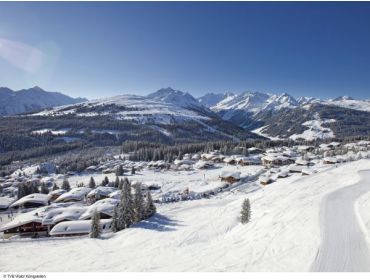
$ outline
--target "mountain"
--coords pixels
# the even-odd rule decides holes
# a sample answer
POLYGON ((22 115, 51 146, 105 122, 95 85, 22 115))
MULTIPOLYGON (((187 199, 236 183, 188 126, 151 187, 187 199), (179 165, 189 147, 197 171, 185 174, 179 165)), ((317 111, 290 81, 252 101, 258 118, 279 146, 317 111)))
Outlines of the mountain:
POLYGON ((314 103, 309 105, 293 108, 285 108, 274 114, 270 114, 263 112, 257 115, 254 121, 258 127, 254 132, 269 138, 281 138, 285 139, 289 138, 295 140, 299 139, 310 140, 330 138, 339 137, 337 138, 360 136, 370 136, 370 112, 345 108, 340 106, 336 106, 318 103, 314 103))
POLYGON ((166 88, 163 88, 155 92, 148 95, 147 97, 152 100, 159 101, 172 104, 183 108, 199 108, 203 106, 193 97, 193 96, 188 93, 183 92, 178 90, 175 90, 170 87, 166 88))
POLYGON ((181 142, 227 140, 238 141, 248 139, 262 139, 262 137, 245 130, 238 126, 223 119, 216 113, 202 105, 191 94, 169 88, 164 88, 146 96, 128 95, 121 95, 113 97, 88 101, 76 104, 55 107, 27 115, 27 118, 41 119, 44 125, 37 123, 37 131, 55 129, 49 125, 51 118, 55 124, 54 128, 68 130, 67 136, 83 138, 87 135, 78 134, 78 131, 89 131, 93 134, 107 132, 116 136, 117 143, 121 143, 125 140, 145 140, 167 142, 176 141, 181 142), (72 125, 70 120, 75 120, 72 125))
POLYGON ((12 115, 16 114, 32 112, 42 109, 51 107, 77 103, 82 102, 87 100, 83 98, 73 98, 58 92, 48 92, 36 86, 32 88, 15 91, 5 87, 0 87, 0 116, 12 115))
POLYGON ((365 123, 357 122, 356 118, 360 119, 364 122, 369 122, 370 100, 357 100, 349 96, 343 96, 333 99, 320 99, 312 97, 301 97, 297 100, 287 93, 277 94, 269 94, 257 92, 244 92, 239 94, 208 94, 198 99, 225 120, 229 121, 247 130, 272 139, 284 138, 314 140, 312 139, 369 135, 370 127, 365 123), (323 116, 329 114, 330 118, 323 116))
MULTIPOLYGON (((228 93, 222 93, 218 94, 214 93, 209 93, 205 95, 199 98, 198 97, 198 102, 205 106, 209 108, 214 106, 218 103, 224 99, 228 96, 228 93)), ((231 92, 230 94, 232 94, 231 92)))

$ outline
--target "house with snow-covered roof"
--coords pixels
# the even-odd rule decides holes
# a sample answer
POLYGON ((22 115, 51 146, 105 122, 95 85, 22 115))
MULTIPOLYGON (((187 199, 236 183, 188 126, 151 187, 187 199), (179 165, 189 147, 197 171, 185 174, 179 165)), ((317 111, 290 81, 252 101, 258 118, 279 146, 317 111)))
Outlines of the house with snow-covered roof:
POLYGON ((100 200, 89 206, 86 210, 79 218, 81 220, 91 219, 91 218, 94 213, 94 211, 96 211, 100 214, 100 218, 103 219, 110 218, 113 216, 114 208, 119 205, 119 201, 118 199, 110 198, 106 198, 101 200, 100 200))
MULTIPOLYGON (((67 221, 59 223, 53 227, 49 234, 52 236, 80 236, 87 235, 90 233, 91 229, 91 224, 92 224, 90 220, 78 220, 76 221, 67 221)), ((103 219, 101 220, 100 221, 100 226, 103 233, 106 232, 110 231, 111 224, 112 220, 110 219, 103 219)))
POLYGON ((58 207, 50 210, 46 212, 42 219, 42 224, 45 225, 52 225, 52 226, 58 223, 65 221, 69 221, 78 220, 83 213, 87 210, 87 206, 81 205, 71 205, 67 207, 58 207))
POLYGON ((49 227, 42 224, 42 220, 46 212, 56 207, 54 206, 45 206, 33 210, 29 212, 19 214, 12 220, 4 225, 0 226, 0 232, 3 232, 5 238, 9 237, 13 235, 26 236, 47 236, 49 227))
POLYGON ((98 200, 99 200, 110 197, 109 196, 109 194, 117 190, 117 188, 113 187, 103 186, 99 186, 89 192, 86 197, 90 203, 92 203, 98 200))
POLYGON ((35 208, 48 205, 49 203, 49 196, 46 194, 37 193, 33 193, 23 197, 10 205, 11 208, 20 208, 18 207, 25 208, 35 208))
POLYGON ((77 187, 72 189, 68 192, 63 194, 56 199, 55 202, 74 202, 81 201, 85 200, 85 199, 87 195, 92 189, 87 187, 77 187))
POLYGON ((222 181, 224 181, 232 184, 233 183, 240 181, 241 177, 240 178, 241 172, 223 171, 222 171, 220 175, 221 182, 222 181))

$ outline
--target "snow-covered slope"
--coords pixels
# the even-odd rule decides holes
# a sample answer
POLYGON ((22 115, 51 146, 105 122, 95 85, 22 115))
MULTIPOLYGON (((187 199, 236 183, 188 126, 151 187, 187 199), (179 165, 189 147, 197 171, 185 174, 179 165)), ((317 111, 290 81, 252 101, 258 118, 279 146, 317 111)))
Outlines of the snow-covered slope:
MULTIPOLYGON (((176 104, 160 100, 162 99, 166 99, 166 97, 162 97, 154 98, 142 96, 130 95, 121 95, 113 97, 89 101, 80 104, 57 107, 34 114, 35 115, 57 115, 74 114, 78 116, 91 116, 108 115, 118 119, 129 120, 134 120, 141 123, 169 124, 176 121, 192 119, 201 120, 207 120, 210 118, 176 104)), ((187 106, 189 103, 184 102, 182 105, 187 106)), ((178 102, 183 100, 174 100, 178 102)))
POLYGON ((175 90, 170 87, 166 88, 163 88, 155 92, 148 95, 148 98, 153 99, 151 100, 159 101, 172 104, 179 107, 186 108, 193 108, 202 107, 202 106, 193 96, 188 93, 177 90, 175 90))
POLYGON ((259 138, 257 135, 250 133, 231 123, 227 122, 209 109, 202 105, 194 98, 190 94, 168 88, 157 91, 147 96, 127 95, 121 95, 109 98, 93 100, 73 105, 62 106, 49 109, 33 114, 33 116, 58 116, 62 117, 66 115, 70 117, 98 117, 109 118, 120 121, 123 119, 128 126, 133 125, 142 130, 154 130, 165 136, 166 139, 175 139, 181 141, 185 139, 191 140, 230 139, 234 140, 255 138, 259 138))
MULTIPOLYGON (((40 240, 19 240, 1 241, 2 254, 0 271, 221 271, 309 271, 317 255, 321 243, 320 208, 323 198, 329 193, 357 182, 361 179, 358 172, 370 168, 370 160, 361 160, 336 167, 325 167, 318 173, 309 176, 293 175, 264 187, 254 184, 245 184, 231 192, 225 192, 211 198, 158 205, 158 215, 105 239, 91 239, 86 237, 40 240), (250 223, 243 225, 238 221, 242 203, 245 198, 249 198, 251 202, 252 218, 250 223)), ((199 184, 203 181, 202 170, 197 174, 181 172, 175 178, 183 186, 189 181, 188 186, 192 189, 197 187, 196 177, 200 177, 199 184)), ((339 254, 343 253, 339 247, 339 254)), ((209 180, 207 175, 204 180, 209 180)), ((147 178, 147 174, 141 176, 147 178)))
POLYGON ((0 115, 11 115, 30 112, 38 110, 45 108, 63 105, 79 103, 80 102, 86 101, 86 99, 78 98, 73 98, 58 92, 48 92, 38 87, 34 87, 29 89, 25 89, 17 91, 13 91, 8 88, 2 87, 0 90, 0 115))

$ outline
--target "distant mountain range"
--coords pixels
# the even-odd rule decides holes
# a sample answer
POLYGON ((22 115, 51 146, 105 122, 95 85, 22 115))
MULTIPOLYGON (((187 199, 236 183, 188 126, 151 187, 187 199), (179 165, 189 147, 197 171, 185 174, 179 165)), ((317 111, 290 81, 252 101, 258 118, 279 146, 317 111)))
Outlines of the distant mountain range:
POLYGON ((11 115, 23 113, 33 112, 42 109, 57 106, 77 103, 86 101, 88 99, 82 98, 73 98, 58 92, 49 92, 45 91, 39 87, 34 87, 32 88, 15 91, 5 87, 0 87, 0 116, 11 115))
MULTIPOLYGON (((74 118, 80 120, 78 127, 79 131, 92 130, 99 124, 99 129, 110 129, 114 135, 120 135, 117 141, 135 138, 142 139, 151 133, 151 140, 156 139, 167 142, 176 141, 242 140, 247 139, 269 138, 274 139, 301 139, 310 140, 327 138, 370 135, 370 100, 357 100, 348 96, 343 96, 333 99, 321 99, 310 97, 303 97, 296 99, 287 93, 277 94, 270 94, 257 92, 229 93, 218 94, 210 93, 196 99, 189 93, 170 88, 163 88, 146 96, 124 95, 89 101, 71 98, 59 93, 50 93, 36 87, 31 89, 17 92, 4 88, 0 89, 0 98, 21 99, 18 103, 4 103, 0 110, 2 115, 35 111, 28 114, 28 118, 40 118, 45 122, 52 115, 55 127, 70 130, 70 136, 76 137, 76 131, 64 125, 67 116, 69 121, 74 118), (113 120, 107 123, 107 118, 113 120)), ((52 127, 42 127, 39 123, 37 129, 49 129, 52 127)))

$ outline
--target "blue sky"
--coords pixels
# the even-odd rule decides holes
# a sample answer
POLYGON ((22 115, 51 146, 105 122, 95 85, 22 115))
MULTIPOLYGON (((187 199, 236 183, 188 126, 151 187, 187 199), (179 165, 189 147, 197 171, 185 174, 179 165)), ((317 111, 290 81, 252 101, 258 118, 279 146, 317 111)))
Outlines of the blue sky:
POLYGON ((49 90, 55 90, 74 96, 93 98, 127 93, 146 94, 167 86, 187 91, 197 96, 210 92, 240 92, 246 90, 278 93, 287 92, 294 96, 313 96, 325 98, 347 95, 359 98, 370 98, 370 3, 315 3, 272 3, 268 2, 200 3, 185 2, 165 3, 144 2, 140 3, 91 3, 41 3, 8 3, 0 2, 0 85, 16 89, 31 87, 37 85, 49 90))

